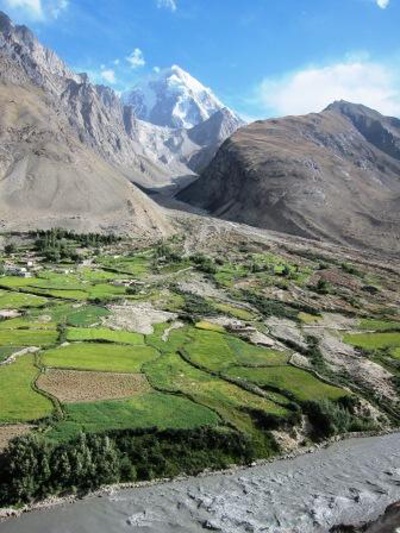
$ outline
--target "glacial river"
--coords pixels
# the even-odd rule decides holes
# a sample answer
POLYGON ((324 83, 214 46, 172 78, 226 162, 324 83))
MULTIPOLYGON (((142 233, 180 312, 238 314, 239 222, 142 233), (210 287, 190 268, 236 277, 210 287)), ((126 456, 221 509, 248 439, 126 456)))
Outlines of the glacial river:
POLYGON ((220 474, 134 489, 118 491, 111 495, 91 497, 79 502, 43 511, 37 511, 0 524, 0 533, 200 533, 208 530, 229 533, 259 532, 290 533, 326 532, 334 525, 341 523, 358 523, 377 518, 389 504, 400 499, 400 433, 386 436, 348 440, 311 454, 226 474, 220 474))

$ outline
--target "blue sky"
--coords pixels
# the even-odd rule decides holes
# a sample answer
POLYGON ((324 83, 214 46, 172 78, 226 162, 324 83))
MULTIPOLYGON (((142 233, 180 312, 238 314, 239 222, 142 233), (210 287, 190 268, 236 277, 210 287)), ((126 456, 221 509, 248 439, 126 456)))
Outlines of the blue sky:
POLYGON ((248 118, 262 118, 271 116, 318 111, 334 100, 342 98, 366 104, 388 114, 400 116, 400 0, 97 0, 0 0, 0 7, 19 23, 26 23, 36 32, 42 42, 54 49, 70 66, 80 71, 88 71, 95 81, 107 84, 119 91, 126 89, 155 68, 178 64, 214 91, 221 100, 248 118))

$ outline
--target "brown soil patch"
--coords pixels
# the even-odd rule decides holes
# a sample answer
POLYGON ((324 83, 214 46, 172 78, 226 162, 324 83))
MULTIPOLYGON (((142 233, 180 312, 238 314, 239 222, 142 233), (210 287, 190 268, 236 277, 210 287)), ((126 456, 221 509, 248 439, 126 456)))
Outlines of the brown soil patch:
POLYGON ((30 432, 33 428, 33 426, 25 425, 10 425, 8 426, 0 426, 0 451, 4 450, 9 442, 14 438, 18 436, 21 436, 25 434, 30 432))
POLYGON ((51 369, 42 374, 39 378, 37 384, 39 388, 49 393, 57 398, 62 402, 85 402, 125 398, 146 392, 150 390, 150 385, 143 374, 124 374, 81 371, 51 369))

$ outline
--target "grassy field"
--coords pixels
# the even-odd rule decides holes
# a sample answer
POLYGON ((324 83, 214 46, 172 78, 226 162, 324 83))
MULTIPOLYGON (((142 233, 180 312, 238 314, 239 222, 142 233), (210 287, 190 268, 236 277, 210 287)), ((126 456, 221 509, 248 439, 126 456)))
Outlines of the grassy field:
POLYGON ((119 372, 136 373, 140 372, 143 364, 157 357, 158 352, 151 347, 147 346, 127 346, 99 343, 76 343, 46 351, 42 356, 42 365, 54 368, 65 368, 81 370, 92 370, 108 372, 119 372))
POLYGON ((39 288, 27 287, 22 290, 39 295, 48 296, 55 298, 77 301, 85 301, 88 297, 88 293, 82 290, 70 289, 49 289, 39 288))
POLYGON ((195 368, 183 360, 178 354, 170 353, 144 366, 144 371, 154 388, 166 391, 182 393, 194 399, 199 403, 213 409, 224 419, 235 425, 246 408, 257 409, 267 413, 279 415, 286 415, 287 411, 273 402, 260 396, 251 393, 233 384, 220 379, 195 368))
POLYGON ((287 363, 289 358, 289 352, 274 350, 252 345, 232 335, 228 337, 228 343, 233 352, 235 353, 237 360, 236 364, 246 366, 269 366, 282 365, 287 363))
POLYGON ((0 367, 0 423, 12 423, 33 421, 50 415, 53 409, 53 405, 50 400, 33 390, 32 383, 38 375, 39 371, 34 365, 34 355, 25 355, 17 358, 14 363, 0 367))
POLYGON ((28 314, 37 320, 41 320, 43 316, 48 317, 54 322, 80 327, 89 327, 100 323, 102 318, 109 315, 110 311, 104 307, 84 304, 77 304, 61 302, 52 302, 45 309, 31 310, 28 314))
POLYGON ((188 399, 178 396, 160 393, 149 393, 123 401, 116 401, 70 404, 66 407, 66 418, 52 429, 47 436, 53 440, 64 441, 73 437, 81 431, 90 432, 95 432, 113 429, 157 427, 161 429, 170 428, 190 428, 208 425, 217 425, 220 421, 218 416, 211 410, 196 404, 188 399))
POLYGON ((123 286, 117 286, 107 283, 100 283, 92 286, 88 287, 89 299, 92 300, 100 299, 101 300, 109 300, 123 297, 126 293, 126 288, 123 286))
POLYGON ((288 393, 298 401, 319 400, 325 399, 336 400, 348 394, 342 389, 329 385, 319 380, 308 372, 288 365, 283 367, 259 368, 255 369, 239 367, 231 368, 225 373, 230 377, 243 379, 262 387, 272 387, 277 389, 283 393, 288 393))
POLYGON ((6 292, 0 290, 0 309, 17 309, 33 307, 39 307, 43 306, 47 303, 47 299, 39 296, 17 292, 10 291, 6 292))
POLYGON ((193 363, 214 371, 220 371, 230 366, 236 365, 265 366, 281 364, 287 363, 289 357, 286 353, 255 346, 248 343, 231 335, 226 335, 210 331, 194 331, 191 335, 192 341, 183 347, 187 355, 193 363))
POLYGON ((103 327, 95 327, 91 328, 69 328, 67 331, 67 341, 108 341, 122 344, 139 345, 144 345, 144 336, 141 334, 133 332, 111 330, 111 329, 103 327))
POLYGON ((3 330, 29 329, 36 330, 36 329, 43 330, 55 330, 57 327, 57 323, 52 321, 42 320, 35 320, 28 316, 22 317, 0 321, 0 331, 3 330))
POLYGON ((2 276, 4 277, 0 277, 0 287, 2 288, 13 289, 17 289, 31 285, 36 278, 25 278, 17 276, 2 276))
POLYGON ((107 256, 102 257, 97 260, 98 264, 106 268, 108 268, 124 273, 132 275, 136 277, 140 277, 150 272, 151 260, 147 255, 139 254, 133 257, 126 256, 113 258, 115 257, 107 256))
POLYGON ((381 331, 400 330, 400 322, 396 321, 387 320, 369 319, 364 319, 360 321, 360 328, 364 330, 377 331, 381 331))
POLYGON ((400 347, 400 332, 382 332, 380 333, 366 333, 346 334, 344 337, 344 341, 347 343, 360 348, 371 350, 389 347, 400 347))
POLYGON ((15 329, 11 330, 0 330, 0 346, 49 346, 56 343, 59 335, 56 330, 46 330, 34 329, 30 330, 22 329, 15 329))

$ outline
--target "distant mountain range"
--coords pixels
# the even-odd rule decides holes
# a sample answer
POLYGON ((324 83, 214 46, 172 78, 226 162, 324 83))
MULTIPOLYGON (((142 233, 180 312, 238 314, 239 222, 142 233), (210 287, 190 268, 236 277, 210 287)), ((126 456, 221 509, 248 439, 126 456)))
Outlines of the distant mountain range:
POLYGON ((241 129, 224 143, 211 163, 198 180, 181 192, 178 198, 209 211, 214 215, 252 225, 306 237, 327 239, 339 243, 372 248, 400 254, 400 121, 380 114, 363 106, 340 101, 334 103, 322 112, 296 117, 258 121, 241 129))
MULTIPOLYGON (((181 177, 195 177, 195 173, 210 161, 220 144, 243 123, 234 113, 224 107, 208 90, 178 67, 173 67, 170 72, 179 72, 180 91, 185 91, 187 112, 178 104, 169 108, 170 118, 166 121, 172 124, 178 108, 182 124, 173 128, 140 120, 133 107, 123 102, 111 88, 91 84, 87 75, 74 73, 54 52, 44 47, 27 27, 14 25, 7 15, 0 13, 0 97, 2 112, 0 119, 0 224, 5 227, 60 224, 77 227, 129 230, 136 225, 150 228, 164 225, 159 208, 128 181, 148 188, 169 185, 181 177), (202 98, 201 92, 209 95, 214 107, 198 109, 195 121, 193 111, 202 98), (186 82, 192 86, 185 89, 186 82)), ((159 73, 164 80, 165 73, 159 73)))
POLYGON ((0 228, 5 229, 62 226, 74 229, 167 234, 171 228, 162 209, 138 189, 181 188, 178 199, 207 210, 213 215, 273 230, 400 254, 400 121, 359 105, 337 101, 320 113, 255 122, 248 126, 231 110, 224 106, 212 92, 177 65, 154 73, 120 97, 109 87, 91 84, 87 75, 75 73, 53 52, 42 45, 27 27, 14 25, 5 13, 0 14, 0 228))

